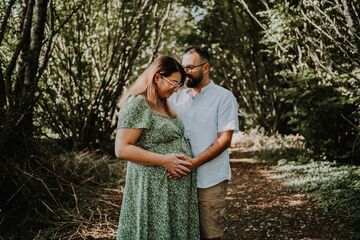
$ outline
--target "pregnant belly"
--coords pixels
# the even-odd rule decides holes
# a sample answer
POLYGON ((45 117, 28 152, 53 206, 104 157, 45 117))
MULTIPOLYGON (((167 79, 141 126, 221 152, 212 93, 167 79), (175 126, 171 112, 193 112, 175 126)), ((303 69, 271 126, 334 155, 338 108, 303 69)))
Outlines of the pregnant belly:
POLYGON ((152 143, 147 143, 139 146, 149 151, 154 152, 161 154, 178 153, 187 154, 185 155, 192 156, 192 154, 191 149, 189 143, 183 138, 179 138, 181 139, 176 139, 172 141, 168 142, 152 143))

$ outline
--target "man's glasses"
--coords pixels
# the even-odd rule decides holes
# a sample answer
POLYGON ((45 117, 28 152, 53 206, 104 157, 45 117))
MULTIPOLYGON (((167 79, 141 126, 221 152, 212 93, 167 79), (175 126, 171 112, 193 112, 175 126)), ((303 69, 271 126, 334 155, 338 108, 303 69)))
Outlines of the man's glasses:
POLYGON ((168 83, 170 83, 172 88, 175 89, 179 88, 180 87, 184 84, 183 83, 173 80, 171 80, 162 75, 160 75, 161 77, 165 79, 168 83))
POLYGON ((205 65, 207 62, 197 65, 194 66, 192 65, 185 66, 183 67, 186 72, 192 72, 193 70, 194 69, 201 66, 205 65))

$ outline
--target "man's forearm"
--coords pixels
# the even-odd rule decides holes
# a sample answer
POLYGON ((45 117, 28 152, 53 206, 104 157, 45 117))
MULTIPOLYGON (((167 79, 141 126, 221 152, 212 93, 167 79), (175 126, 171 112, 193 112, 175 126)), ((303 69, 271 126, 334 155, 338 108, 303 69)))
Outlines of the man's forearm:
POLYGON ((230 147, 231 143, 232 135, 233 131, 227 131, 225 132, 221 132, 216 140, 205 150, 198 155, 193 158, 192 165, 193 163, 192 168, 196 168, 209 161, 215 158, 219 155, 225 150, 230 147))

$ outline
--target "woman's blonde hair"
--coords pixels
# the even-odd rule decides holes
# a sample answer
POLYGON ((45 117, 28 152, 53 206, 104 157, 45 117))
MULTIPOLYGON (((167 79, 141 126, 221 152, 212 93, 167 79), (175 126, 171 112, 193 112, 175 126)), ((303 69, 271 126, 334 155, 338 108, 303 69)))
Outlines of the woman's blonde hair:
POLYGON ((120 107, 124 104, 127 98, 131 95, 144 95, 150 107, 155 111, 162 115, 171 116, 175 116, 175 114, 169 107, 166 100, 160 98, 157 92, 155 83, 154 79, 156 74, 158 73, 162 76, 166 77, 170 76, 173 72, 179 72, 181 75, 181 83, 184 83, 186 78, 186 74, 183 68, 179 62, 173 58, 168 56, 159 56, 151 63, 137 79, 130 87, 120 99, 119 103, 120 107))

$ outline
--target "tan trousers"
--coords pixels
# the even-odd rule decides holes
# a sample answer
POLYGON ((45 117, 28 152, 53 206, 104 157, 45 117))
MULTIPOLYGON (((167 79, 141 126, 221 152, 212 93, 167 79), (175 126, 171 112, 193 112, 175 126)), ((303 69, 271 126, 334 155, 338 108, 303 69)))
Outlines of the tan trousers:
POLYGON ((199 208, 200 217, 201 237, 207 239, 218 238, 220 239, 224 237, 225 209, 225 198, 228 181, 227 180, 209 188, 198 188, 198 192, 199 208))

